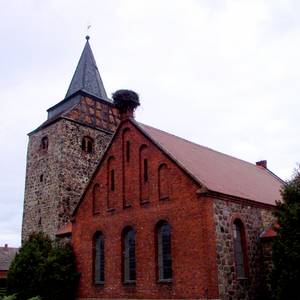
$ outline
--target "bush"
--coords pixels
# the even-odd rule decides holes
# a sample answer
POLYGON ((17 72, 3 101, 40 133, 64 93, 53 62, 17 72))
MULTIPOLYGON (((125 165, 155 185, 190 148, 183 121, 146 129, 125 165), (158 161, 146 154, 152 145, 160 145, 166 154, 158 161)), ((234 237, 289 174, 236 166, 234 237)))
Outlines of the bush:
POLYGON ((12 263, 8 273, 7 284, 9 293, 17 293, 17 300, 27 300, 31 298, 36 299, 39 294, 42 300, 66 300, 73 299, 76 286, 78 275, 76 271, 75 258, 70 244, 60 245, 50 240, 51 239, 42 233, 31 235, 21 248, 19 252, 12 263))
POLYGON ((286 184, 282 192, 283 201, 277 204, 276 218, 277 217, 279 226, 277 230, 277 235, 274 241, 273 248, 273 261, 272 284, 273 290, 275 295, 275 299, 282 300, 295 300, 299 299, 300 267, 300 173, 298 171, 292 180, 286 184))

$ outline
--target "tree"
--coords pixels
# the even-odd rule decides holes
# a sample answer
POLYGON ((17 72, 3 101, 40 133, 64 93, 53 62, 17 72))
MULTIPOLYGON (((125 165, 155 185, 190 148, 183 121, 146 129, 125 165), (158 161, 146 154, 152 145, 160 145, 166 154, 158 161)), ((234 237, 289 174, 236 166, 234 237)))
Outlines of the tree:
POLYGON ((51 241, 49 237, 42 233, 31 235, 21 248, 19 252, 12 263, 8 273, 7 283, 8 287, 8 293, 11 294, 17 293, 17 300, 25 300, 38 295, 45 300, 74 299, 74 294, 78 273, 76 272, 75 259, 71 246, 68 244, 61 244, 51 241))
POLYGON ((273 248, 273 261, 272 284, 273 290, 275 295, 275 299, 282 300, 295 300, 299 299, 300 267, 300 174, 298 169, 293 178, 285 186, 282 192, 282 202, 277 202, 277 211, 275 212, 278 222, 277 235, 274 241, 273 248))

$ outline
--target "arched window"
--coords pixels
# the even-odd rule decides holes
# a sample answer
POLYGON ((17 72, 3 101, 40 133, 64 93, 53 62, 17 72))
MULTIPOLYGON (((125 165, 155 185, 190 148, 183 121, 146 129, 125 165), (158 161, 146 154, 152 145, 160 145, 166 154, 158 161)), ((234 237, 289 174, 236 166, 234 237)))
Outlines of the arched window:
POLYGON ((126 227, 123 231, 123 239, 122 237, 123 243, 123 275, 124 283, 134 283, 136 279, 136 266, 135 245, 135 232, 133 228, 131 227, 126 227))
POLYGON ((247 275, 247 266, 246 268, 247 260, 246 249, 244 225, 240 219, 236 219, 233 223, 233 234, 234 250, 234 254, 236 270, 236 274, 237 278, 245 278, 247 275))
POLYGON ((48 139, 48 137, 46 136, 42 138, 40 148, 42 149, 40 150, 47 151, 48 149, 48 142, 49 144, 48 139))
POLYGON ((82 143, 82 151, 86 153, 90 153, 89 154, 93 153, 93 146, 94 142, 92 138, 87 136, 85 136, 84 138, 83 136, 82 143))
POLYGON ((100 213, 100 188, 99 184, 95 184, 93 188, 93 213, 96 214, 100 213))
POLYGON ((105 279, 104 272, 104 265, 105 261, 104 252, 104 237, 102 233, 103 232, 96 232, 94 238, 94 257, 93 261, 94 277, 94 282, 97 284, 103 284, 105 279))
POLYGON ((168 168, 166 164, 161 164, 158 169, 158 185, 159 199, 161 200, 165 200, 169 198, 169 183, 168 168))
POLYGON ((165 221, 160 221, 157 225, 157 255, 158 277, 159 281, 171 281, 172 279, 172 267, 171 244, 171 228, 169 224, 165 221))

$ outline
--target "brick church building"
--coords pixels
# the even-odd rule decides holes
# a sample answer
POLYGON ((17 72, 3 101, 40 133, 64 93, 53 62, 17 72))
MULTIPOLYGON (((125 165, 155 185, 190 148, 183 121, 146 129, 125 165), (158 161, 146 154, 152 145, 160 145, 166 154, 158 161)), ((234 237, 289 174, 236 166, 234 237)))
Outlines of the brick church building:
POLYGON ((74 248, 80 279, 78 289, 78 299, 140 299, 258 299, 265 291, 263 247, 265 234, 274 221, 272 213, 276 200, 281 198, 280 192, 283 182, 267 168, 266 161, 253 164, 196 144, 181 138, 138 122, 134 119, 134 110, 139 104, 137 94, 126 91, 115 93, 114 101, 108 98, 87 38, 86 44, 65 98, 48 110, 48 119, 29 135, 26 181, 22 235, 23 241, 33 231, 44 231, 52 237, 70 237, 74 248))

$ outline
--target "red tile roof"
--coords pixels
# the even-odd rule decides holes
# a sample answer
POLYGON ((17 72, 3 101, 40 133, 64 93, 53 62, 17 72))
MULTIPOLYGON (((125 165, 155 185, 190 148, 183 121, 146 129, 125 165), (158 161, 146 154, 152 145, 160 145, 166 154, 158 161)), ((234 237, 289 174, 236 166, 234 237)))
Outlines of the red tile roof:
POLYGON ((197 181, 211 191, 217 192, 229 195, 247 199, 271 205, 275 205, 275 201, 281 199, 280 190, 284 182, 267 169, 256 165, 199 145, 165 132, 143 124, 134 122, 145 134, 165 152, 167 153, 183 168, 197 181))
POLYGON ((72 223, 70 222, 68 223, 67 223, 60 227, 56 234, 56 236, 67 236, 72 234, 72 223))
POLYGON ((273 225, 267 228, 260 234, 260 238, 263 239, 272 238, 276 236, 277 236, 276 228, 279 228, 279 225, 277 224, 273 224, 273 225))

